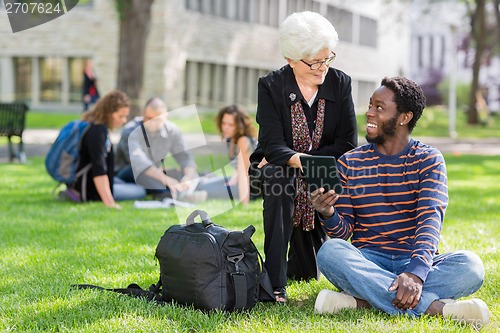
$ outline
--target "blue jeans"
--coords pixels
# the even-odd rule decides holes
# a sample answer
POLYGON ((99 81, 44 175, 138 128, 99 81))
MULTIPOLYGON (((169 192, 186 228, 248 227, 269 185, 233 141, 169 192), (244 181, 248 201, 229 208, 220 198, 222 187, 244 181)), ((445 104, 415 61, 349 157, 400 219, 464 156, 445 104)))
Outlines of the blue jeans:
POLYGON ((113 192, 113 196, 115 201, 134 200, 143 199, 146 195, 146 190, 142 187, 135 184, 125 182, 119 178, 114 177, 113 192))
POLYGON ((392 302, 396 295, 397 290, 391 292, 387 291, 395 278, 404 271, 410 261, 411 254, 405 255, 395 255, 384 253, 370 249, 357 249, 352 244, 341 239, 331 239, 324 243, 318 252, 317 260, 320 270, 330 282, 338 288, 355 297, 366 301, 373 307, 381 310, 391 315, 406 314, 413 316, 419 316, 424 313, 433 301, 441 299, 456 299, 472 294, 480 288, 484 280, 484 269, 481 259, 475 254, 469 251, 458 251, 435 256, 432 267, 423 286, 422 296, 418 305, 412 310, 401 311, 393 306, 392 302))
POLYGON ((230 198, 228 189, 230 190, 232 198, 235 200, 239 199, 238 185, 234 185, 229 187, 226 184, 227 180, 223 177, 202 177, 198 186, 196 190, 202 190, 207 191, 209 199, 228 199, 230 198))

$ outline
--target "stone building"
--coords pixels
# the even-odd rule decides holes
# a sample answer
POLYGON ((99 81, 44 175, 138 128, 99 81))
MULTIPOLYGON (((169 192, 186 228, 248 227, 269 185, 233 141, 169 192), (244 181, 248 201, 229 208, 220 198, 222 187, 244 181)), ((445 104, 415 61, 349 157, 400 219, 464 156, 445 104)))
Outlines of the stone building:
MULTIPOLYGON (((278 39, 278 25, 292 12, 306 10, 317 11, 329 19, 339 32, 340 42, 336 50, 337 58, 332 65, 348 73, 353 78, 353 96, 359 112, 365 111, 369 97, 383 76, 408 74, 410 58, 409 53, 410 34, 408 21, 403 5, 393 4, 389 12, 381 0, 156 0, 152 9, 152 25, 147 43, 144 84, 140 103, 155 95, 165 98, 170 109, 194 103, 198 106, 216 108, 234 102, 255 110, 257 79, 271 70, 279 68, 286 63, 280 54, 278 39)), ((118 18, 112 0, 83 0, 73 9, 59 18, 28 30, 12 33, 4 6, 0 6, 0 100, 27 100, 33 109, 54 109, 81 110, 82 62, 88 58, 93 60, 101 94, 115 88, 118 63, 118 18)))

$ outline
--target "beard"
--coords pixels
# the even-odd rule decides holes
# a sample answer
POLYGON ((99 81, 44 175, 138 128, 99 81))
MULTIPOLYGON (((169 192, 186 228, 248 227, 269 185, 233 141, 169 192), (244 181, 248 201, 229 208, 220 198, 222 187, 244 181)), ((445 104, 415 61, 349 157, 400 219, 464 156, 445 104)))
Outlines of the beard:
POLYGON ((396 116, 389 120, 381 124, 381 129, 382 133, 374 137, 370 137, 367 133, 365 137, 368 143, 372 143, 381 145, 385 143, 387 138, 389 137, 393 137, 395 135, 396 131, 397 123, 397 119, 399 115, 396 115, 396 116))

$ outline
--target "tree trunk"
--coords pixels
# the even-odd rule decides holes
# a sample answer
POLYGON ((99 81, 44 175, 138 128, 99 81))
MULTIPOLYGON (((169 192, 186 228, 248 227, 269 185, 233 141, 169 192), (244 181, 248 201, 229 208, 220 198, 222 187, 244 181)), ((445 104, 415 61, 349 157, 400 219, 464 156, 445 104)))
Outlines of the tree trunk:
POLYGON ((475 54, 473 66, 473 76, 471 86, 467 121, 469 124, 478 124, 478 111, 476 106, 477 102, 476 94, 479 90, 479 77, 483 53, 485 48, 486 28, 485 1, 487 0, 475 0, 476 5, 474 10, 471 14, 471 29, 472 27, 471 36, 475 43, 475 54))
POLYGON ((140 113, 139 97, 142 90, 144 73, 145 51, 147 39, 150 30, 151 16, 151 8, 154 0, 115 0, 120 20, 119 53, 117 88, 125 92, 130 98, 132 103, 130 117, 134 117, 140 113))

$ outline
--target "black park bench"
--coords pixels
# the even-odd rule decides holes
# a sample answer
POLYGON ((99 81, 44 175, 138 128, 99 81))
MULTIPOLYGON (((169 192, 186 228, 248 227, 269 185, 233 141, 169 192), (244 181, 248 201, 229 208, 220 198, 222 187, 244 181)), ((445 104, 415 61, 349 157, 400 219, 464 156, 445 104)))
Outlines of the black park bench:
POLYGON ((25 126, 25 116, 29 106, 23 103, 0 103, 0 136, 4 136, 8 138, 9 158, 11 162, 17 157, 21 163, 26 163, 26 155, 24 151, 22 136, 25 126), (14 135, 20 138, 17 154, 14 151, 13 144, 11 139, 14 135))

